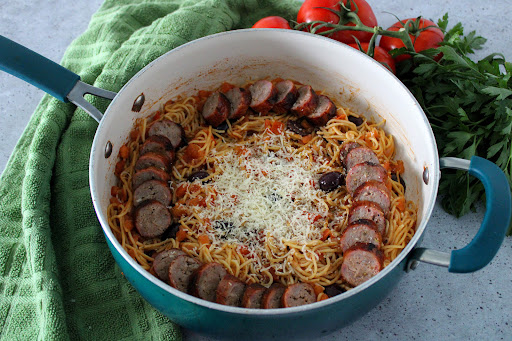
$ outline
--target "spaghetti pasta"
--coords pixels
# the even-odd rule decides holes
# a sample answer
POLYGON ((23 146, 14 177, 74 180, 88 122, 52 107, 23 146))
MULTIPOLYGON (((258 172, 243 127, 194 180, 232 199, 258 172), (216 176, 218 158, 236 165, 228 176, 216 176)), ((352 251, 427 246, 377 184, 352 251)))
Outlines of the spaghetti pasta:
POLYGON ((108 209, 108 222, 123 248, 145 269, 150 271, 154 253, 177 247, 204 263, 219 262, 232 274, 247 283, 259 283, 267 287, 277 281, 289 285, 300 281, 325 286, 336 284, 350 289, 341 276, 342 253, 338 239, 346 227, 352 200, 344 185, 331 192, 323 192, 317 187, 318 178, 324 173, 341 169, 341 144, 347 141, 356 142, 373 150, 381 163, 391 170, 396 170, 397 181, 390 179, 392 198, 390 211, 383 238, 384 267, 396 257, 412 238, 415 232, 417 208, 413 202, 406 200, 403 185, 398 181, 404 164, 394 158, 394 138, 383 131, 384 122, 374 123, 364 120, 360 127, 348 120, 349 116, 359 116, 347 108, 339 107, 335 118, 306 138, 285 129, 291 115, 266 114, 246 116, 235 122, 229 122, 225 133, 205 124, 201 117, 200 108, 205 98, 194 96, 165 103, 161 111, 148 118, 138 119, 126 145, 130 151, 119 174, 119 184, 112 192, 113 196, 108 209), (132 178, 140 146, 144 141, 147 129, 156 121, 168 119, 181 125, 189 142, 187 146, 177 151, 176 160, 171 169, 172 213, 180 228, 176 237, 142 239, 136 230, 131 215, 133 204, 132 178), (207 170, 209 177, 189 183, 188 177, 198 170, 207 170))

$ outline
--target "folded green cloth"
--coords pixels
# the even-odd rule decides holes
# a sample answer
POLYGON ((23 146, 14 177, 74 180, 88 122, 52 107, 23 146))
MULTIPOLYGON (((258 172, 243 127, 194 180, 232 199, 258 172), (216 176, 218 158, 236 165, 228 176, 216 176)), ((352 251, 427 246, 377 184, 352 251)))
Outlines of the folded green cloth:
MULTIPOLYGON (((16 147, 0 180, 0 338, 7 340, 120 340, 177 340, 181 337, 179 328, 144 301, 122 275, 108 249, 91 201, 88 184, 88 163, 90 150, 97 123, 84 112, 46 95, 40 103, 16 147)), ((203 36, 227 30, 249 27, 260 18, 269 15, 279 15, 293 20, 301 3, 289 0, 107 0, 93 17, 86 32, 71 44, 62 61, 62 65, 79 74, 84 82, 116 92, 138 71, 160 55, 184 43, 203 36)), ((88 99, 101 110, 105 109, 109 102, 93 98, 88 99)))

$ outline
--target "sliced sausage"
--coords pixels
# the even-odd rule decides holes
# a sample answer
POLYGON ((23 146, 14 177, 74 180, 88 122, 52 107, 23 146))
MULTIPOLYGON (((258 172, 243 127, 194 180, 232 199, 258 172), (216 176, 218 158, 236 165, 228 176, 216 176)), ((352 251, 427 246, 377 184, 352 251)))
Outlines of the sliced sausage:
POLYGON ((318 98, 318 104, 312 113, 307 116, 308 121, 310 121, 313 125, 318 126, 322 126, 326 125, 329 120, 333 118, 336 114, 336 107, 332 101, 326 96, 320 95, 318 98))
POLYGON ((242 299, 245 289, 245 284, 241 280, 234 276, 230 274, 226 274, 219 283, 216 292, 216 302, 220 304, 237 307, 241 305, 242 299))
POLYGON ((134 167, 135 171, 138 171, 146 168, 153 167, 161 169, 167 171, 171 165, 171 161, 166 155, 158 153, 153 152, 149 152, 140 156, 136 162, 134 167))
POLYGON ((285 80, 278 82, 275 86, 277 90, 277 97, 276 101, 272 110, 276 113, 280 114, 284 114, 289 112, 294 103, 296 102, 298 94, 297 88, 293 82, 289 80, 285 80))
POLYGON ((245 115, 246 115, 248 109, 251 102, 251 92, 245 89, 235 87, 224 94, 230 103, 230 111, 228 115, 228 119, 235 120, 245 115))
POLYGON ((167 182, 162 181, 158 180, 150 180, 143 183, 134 190, 133 197, 133 201, 135 206, 136 206, 147 200, 157 200, 165 206, 169 206, 171 202, 172 198, 172 193, 170 188, 167 182))
POLYGON ((190 289, 190 293, 195 296, 206 300, 212 302, 216 302, 216 291, 218 286, 220 282, 224 277, 228 273, 220 263, 211 262, 203 265, 197 269, 193 276, 190 289))
POLYGON ((316 297, 313 286, 308 283, 296 283, 287 287, 282 297, 282 303, 283 307, 294 307, 312 303, 316 302, 316 297))
POLYGON ((177 256, 169 265, 168 270, 168 276, 169 284, 173 287, 183 292, 187 292, 190 284, 191 279, 195 271, 201 266, 201 262, 196 259, 189 256, 185 254, 177 256))
POLYGON ((172 222, 172 218, 170 212, 165 205, 155 200, 148 200, 137 207, 135 211, 135 225, 140 235, 149 238, 153 238, 160 235, 169 227, 172 222))
POLYGON ((341 162, 345 167, 345 160, 346 156, 352 149, 357 148, 362 146, 359 143, 355 142, 344 142, 341 147, 340 154, 340 158, 341 162))
POLYGON ((211 94, 206 101, 203 107, 202 116, 211 126, 216 127, 226 120, 229 114, 230 110, 230 103, 226 96, 218 91, 211 94))
POLYGON ((344 280, 349 284, 353 286, 356 286, 368 280, 372 277, 376 275, 381 271, 383 264, 383 255, 381 251, 376 248, 373 244, 366 244, 358 243, 350 248, 344 253, 343 262, 341 269, 341 274, 344 280))
POLYGON ((186 144, 185 132, 182 126, 179 124, 166 119, 155 122, 151 125, 148 132, 148 136, 160 135, 166 137, 171 143, 175 149, 176 149, 186 144))
POLYGON ((252 109, 259 113, 265 114, 271 110, 275 102, 278 93, 276 88, 270 81, 266 80, 259 80, 250 86, 250 91, 252 98, 250 106, 252 109))
POLYGON ((369 162, 375 164, 379 164, 379 160, 377 156, 371 149, 364 147, 358 147, 350 150, 346 156, 344 162, 347 172, 353 166, 357 164, 365 162, 369 162))
POLYGON ((313 89, 308 84, 299 88, 298 93, 298 97, 291 109, 291 112, 300 117, 310 115, 314 111, 317 106, 318 102, 318 97, 313 89))
POLYGON ((376 165, 371 163, 365 162, 352 166, 348 172, 346 179, 346 184, 348 192, 353 195, 355 190, 360 186, 365 183, 369 181, 373 180, 381 182, 385 182, 388 177, 387 171, 380 165, 376 165))
POLYGON ((252 283, 246 287, 242 300, 242 307, 249 308, 261 308, 263 297, 267 289, 263 286, 257 283, 252 283))
POLYGON ((142 145, 140 149, 140 156, 150 152, 159 153, 166 155, 173 163, 175 159, 175 151, 173 146, 171 142, 167 137, 160 135, 154 135, 152 136, 148 136, 145 141, 142 145))
POLYGON ((153 262, 152 267, 154 271, 162 281, 169 281, 169 267, 171 262, 179 256, 187 254, 183 251, 174 247, 173 249, 163 251, 157 254, 153 262))
POLYGON ((344 252, 357 243, 369 243, 373 244, 378 248, 380 248, 382 241, 382 237, 378 230, 376 225, 373 221, 366 219, 361 219, 354 222, 350 223, 347 227, 343 232, 340 238, 340 245, 343 252, 344 252))
POLYGON ((150 167, 148 168, 142 169, 136 172, 133 176, 132 180, 133 188, 136 188, 143 183, 150 180, 159 180, 165 182, 169 182, 170 178, 169 174, 165 171, 161 169, 154 167, 150 167))
POLYGON ((360 219, 367 219, 373 221, 376 225, 378 230, 381 235, 384 235, 386 227, 386 218, 384 212, 381 207, 377 204, 373 202, 369 201, 355 201, 353 205, 349 212, 348 220, 348 224, 349 224, 360 219))
POLYGON ((382 182, 378 181, 368 181, 356 189, 353 195, 353 199, 356 201, 368 201, 376 203, 380 207, 386 216, 389 213, 391 204, 391 193, 389 189, 382 182))
POLYGON ((266 291, 262 299, 262 308, 267 309, 273 309, 282 307, 281 299, 286 289, 284 285, 280 283, 273 283, 266 291))

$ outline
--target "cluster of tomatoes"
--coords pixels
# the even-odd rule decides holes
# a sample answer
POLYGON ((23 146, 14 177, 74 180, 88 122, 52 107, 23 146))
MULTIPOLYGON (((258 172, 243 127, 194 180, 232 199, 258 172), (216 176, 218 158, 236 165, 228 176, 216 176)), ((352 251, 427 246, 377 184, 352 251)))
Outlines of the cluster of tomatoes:
MULTIPOLYGON (((417 17, 397 22, 386 30, 381 31, 381 38, 378 46, 374 46, 372 58, 387 66, 394 74, 396 70, 395 64, 411 57, 407 54, 398 54, 394 58, 388 53, 393 50, 405 47, 404 41, 398 37, 388 36, 385 32, 395 32, 405 28, 406 23, 415 24, 408 27, 409 35, 413 44, 415 52, 438 47, 444 38, 444 34, 432 21, 421 18, 417 21, 417 17)), ((356 26, 352 21, 340 22, 341 17, 336 12, 340 11, 342 2, 345 7, 349 1, 349 7, 354 9, 362 24, 370 28, 377 27, 377 20, 371 6, 364 0, 321 0, 305 0, 298 13, 297 18, 298 26, 304 30, 308 23, 325 23, 348 26, 356 26)), ((367 54, 374 33, 366 31, 348 30, 341 29, 331 33, 326 36, 358 49, 363 49, 367 54)), ((292 29, 286 19, 278 16, 271 16, 263 18, 254 24, 252 28, 271 28, 292 29)), ((325 32, 330 28, 322 27, 315 32, 317 33, 325 32)))

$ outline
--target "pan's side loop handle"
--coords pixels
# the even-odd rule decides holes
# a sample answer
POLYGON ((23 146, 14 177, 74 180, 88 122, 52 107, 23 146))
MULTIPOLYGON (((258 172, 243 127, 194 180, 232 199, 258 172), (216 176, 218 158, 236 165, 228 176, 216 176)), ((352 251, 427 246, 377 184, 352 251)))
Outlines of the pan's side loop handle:
POLYGON ((1 35, 0 36, 0 69, 33 85, 53 96, 61 101, 66 102, 70 101, 83 109, 99 122, 102 117, 102 113, 82 97, 86 94, 92 94, 109 99, 113 99, 116 93, 91 86, 80 81, 80 76, 54 62, 19 44, 1 35))
POLYGON ((495 164, 481 157, 473 156, 471 161, 455 158, 442 158, 440 162, 441 168, 452 168, 466 170, 472 175, 478 178, 484 185, 486 196, 486 212, 479 230, 471 242, 463 248, 449 253, 422 248, 417 248, 412 252, 407 265, 407 270, 414 269, 419 261, 447 267, 449 272, 460 273, 474 272, 486 266, 493 258, 498 251, 503 241, 511 220, 512 203, 509 183, 503 171, 495 164))

